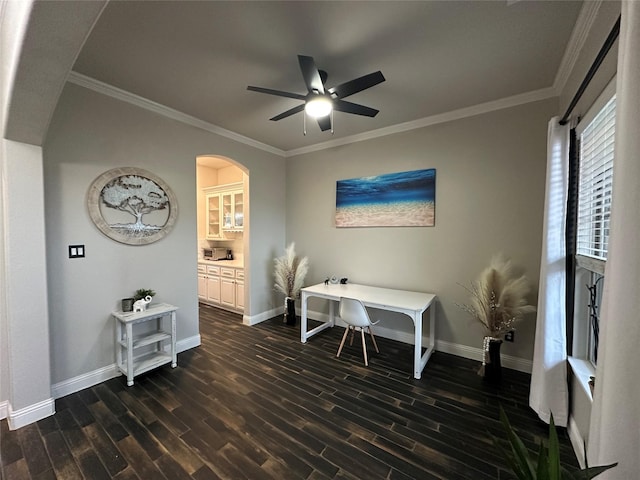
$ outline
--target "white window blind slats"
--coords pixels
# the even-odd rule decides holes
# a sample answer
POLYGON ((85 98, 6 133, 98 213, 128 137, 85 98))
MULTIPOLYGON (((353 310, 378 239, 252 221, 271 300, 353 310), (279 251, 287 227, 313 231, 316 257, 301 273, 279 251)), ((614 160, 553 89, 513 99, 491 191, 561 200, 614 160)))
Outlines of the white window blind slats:
POLYGON ((580 158, 577 242, 577 254, 606 260, 608 251, 609 221, 611 206, 612 182, 614 151, 615 127, 615 96, 613 96, 580 135, 580 158))

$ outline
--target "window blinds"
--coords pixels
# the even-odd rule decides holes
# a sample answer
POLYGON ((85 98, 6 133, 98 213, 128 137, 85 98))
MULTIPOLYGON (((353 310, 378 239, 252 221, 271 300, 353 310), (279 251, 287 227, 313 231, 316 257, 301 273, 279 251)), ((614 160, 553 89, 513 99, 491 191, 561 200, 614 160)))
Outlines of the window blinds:
POLYGON ((613 96, 582 132, 580 139, 580 160, 577 233, 577 253, 591 257, 606 260, 608 247, 610 208, 611 209, 612 182, 614 151, 616 97, 613 96))

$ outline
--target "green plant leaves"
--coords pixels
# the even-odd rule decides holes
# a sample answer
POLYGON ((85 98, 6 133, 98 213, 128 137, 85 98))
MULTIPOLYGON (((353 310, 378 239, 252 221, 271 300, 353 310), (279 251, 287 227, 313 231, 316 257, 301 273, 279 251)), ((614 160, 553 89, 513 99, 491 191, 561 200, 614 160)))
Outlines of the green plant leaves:
POLYGON ((536 471, 530 458, 528 451, 519 437, 515 433, 502 407, 500 407, 500 419, 507 434, 508 443, 511 450, 510 455, 501 448, 514 473, 521 480, 536 480, 536 471))
POLYGON ((549 480, 561 480, 560 462, 559 449, 559 444, 553 416, 553 414, 550 415, 549 432, 548 463, 549 480))
POLYGON ((136 301, 144 298, 147 296, 155 297, 156 293, 154 290, 150 289, 139 289, 134 293, 134 298, 136 301))
POLYGON ((555 425, 552 414, 550 419, 549 430, 548 447, 541 440, 536 461, 532 459, 530 453, 522 441, 516 434, 511 425, 501 405, 500 408, 500 418, 507 436, 507 441, 502 441, 491 435, 494 443, 506 460, 513 472, 519 480, 590 480, 605 471, 616 466, 618 462, 605 466, 589 467, 574 473, 570 471, 561 465, 559 442, 555 425), (506 449, 503 444, 509 445, 506 449))

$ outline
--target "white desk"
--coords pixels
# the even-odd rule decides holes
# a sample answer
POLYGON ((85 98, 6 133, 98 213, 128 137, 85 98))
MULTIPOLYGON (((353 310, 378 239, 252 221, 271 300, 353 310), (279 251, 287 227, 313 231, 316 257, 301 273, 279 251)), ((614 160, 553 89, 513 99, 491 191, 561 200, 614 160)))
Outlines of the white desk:
POLYGON ((132 386, 136 375, 140 374, 162 365, 170 363, 174 369, 177 365, 176 336, 176 311, 178 307, 165 303, 149 305, 144 312, 124 312, 120 311, 112 312, 112 316, 116 319, 116 360, 118 367, 127 377, 127 385, 132 386), (155 330, 134 336, 133 326, 137 324, 156 319, 156 326, 155 330), (153 346, 153 351, 138 355, 133 352, 137 349, 146 346, 153 346), (170 324, 166 330, 162 324, 163 317, 170 317, 170 324), (164 341, 169 341, 170 353, 164 351, 164 341))
POLYGON ((325 329, 335 325, 335 316, 334 307, 341 297, 349 297, 361 300, 365 306, 406 314, 414 321, 414 378, 419 379, 428 360, 434 350, 435 342, 435 304, 436 296, 432 294, 398 290, 353 284, 332 284, 326 285, 322 283, 301 289, 302 314, 301 319, 301 342, 306 343, 307 339, 325 329), (329 321, 307 332, 308 300, 311 296, 330 300, 329 321), (423 355, 422 350, 422 315, 428 308, 430 312, 429 321, 430 325, 429 334, 429 342, 423 355))

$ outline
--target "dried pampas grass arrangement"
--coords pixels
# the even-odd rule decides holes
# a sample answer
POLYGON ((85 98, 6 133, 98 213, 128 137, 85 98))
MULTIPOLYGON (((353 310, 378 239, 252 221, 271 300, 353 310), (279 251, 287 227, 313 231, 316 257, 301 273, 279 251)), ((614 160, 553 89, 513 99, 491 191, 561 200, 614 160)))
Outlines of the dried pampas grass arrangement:
POLYGON ((458 305, 469 313, 485 327, 487 336, 494 338, 499 338, 508 332, 514 329, 514 324, 521 320, 525 314, 535 312, 537 308, 528 304, 526 298, 530 291, 530 286, 526 276, 516 276, 511 261, 499 253, 493 257, 490 264, 480 275, 477 281, 472 283, 470 288, 464 287, 471 295, 470 304, 458 305))
POLYGON ((300 290, 303 286, 304 280, 308 271, 308 257, 299 258, 295 252, 295 244, 291 243, 285 250, 285 255, 275 259, 275 268, 274 272, 275 284, 275 289, 285 294, 287 298, 295 299, 299 294, 300 290))

